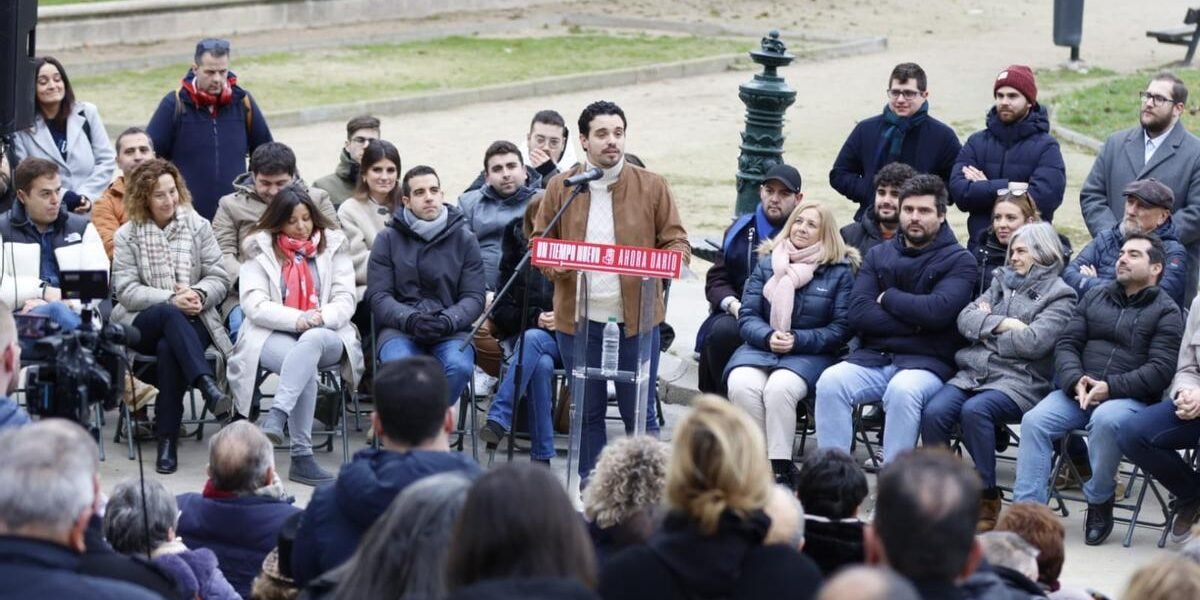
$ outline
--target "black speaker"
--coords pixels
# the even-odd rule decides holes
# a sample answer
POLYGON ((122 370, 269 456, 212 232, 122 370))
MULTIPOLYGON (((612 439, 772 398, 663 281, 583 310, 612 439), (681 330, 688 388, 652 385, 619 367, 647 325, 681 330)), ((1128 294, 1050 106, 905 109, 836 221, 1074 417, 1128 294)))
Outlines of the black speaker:
POLYGON ((35 47, 35 34, 37 18, 37 0, 0 0, 0 135, 6 135, 31 126, 35 117, 35 73, 34 69, 35 47))

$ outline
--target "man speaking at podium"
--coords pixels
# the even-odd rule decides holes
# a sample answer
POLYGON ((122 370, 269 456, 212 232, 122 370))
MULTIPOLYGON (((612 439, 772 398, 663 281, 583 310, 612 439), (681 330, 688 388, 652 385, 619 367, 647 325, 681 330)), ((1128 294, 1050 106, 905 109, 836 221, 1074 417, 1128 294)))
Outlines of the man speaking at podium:
MULTIPOLYGON (((690 249, 672 193, 663 177, 625 162, 624 149, 627 122, 623 110, 613 102, 597 101, 584 108, 578 122, 580 142, 585 154, 585 163, 555 177, 549 184, 535 222, 534 235, 557 239, 682 251, 685 263, 690 261, 690 249), (565 179, 595 169, 599 169, 552 229, 546 227, 571 194, 565 179)), ((618 365, 619 370, 637 371, 637 333, 649 331, 652 335, 646 432, 657 434, 655 381, 657 374, 659 347, 658 325, 665 319, 661 280, 657 282, 653 321, 639 324, 640 278, 591 272, 588 278, 588 331, 575 332, 576 313, 584 308, 576 306, 576 272, 559 269, 546 269, 546 276, 555 283, 554 312, 559 348, 568 373, 574 365, 574 335, 589 335, 587 366, 600 367, 603 327, 614 317, 622 332, 618 365)), ((607 406, 606 381, 590 379, 586 385, 578 468, 581 479, 585 481, 606 441, 605 417, 607 406)), ((616 383, 616 395, 627 434, 633 432, 637 387, 631 383, 616 383)))

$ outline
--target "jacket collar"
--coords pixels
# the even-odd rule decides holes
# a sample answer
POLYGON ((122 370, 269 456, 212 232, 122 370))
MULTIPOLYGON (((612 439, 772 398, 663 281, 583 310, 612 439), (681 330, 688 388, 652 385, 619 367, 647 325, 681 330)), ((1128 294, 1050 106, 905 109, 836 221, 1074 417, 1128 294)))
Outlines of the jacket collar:
MULTIPOLYGON (((40 233, 30 219, 23 203, 19 200, 14 200, 9 212, 10 221, 13 227, 23 228, 27 228, 31 230, 33 234, 40 235, 40 233)), ((57 217, 52 226, 55 231, 62 231, 69 216, 65 203, 60 205, 60 209, 57 217)))
POLYGON ((1161 290, 1160 286, 1154 285, 1144 289, 1131 296, 1127 296, 1123 286, 1118 282, 1114 281, 1106 287, 1109 296, 1122 307, 1131 308, 1141 308, 1152 304, 1157 298, 1161 290))
POLYGON ((908 247, 905 242, 905 238, 902 232, 898 231, 892 242, 896 244, 901 254, 908 257, 916 257, 939 250, 947 246, 958 245, 958 242, 948 221, 943 223, 931 242, 925 247, 918 249, 908 247))
POLYGON ((75 571, 79 568, 80 555, 67 547, 47 541, 30 538, 11 536, 0 536, 0 563, 14 564, 23 564, 57 570, 75 571))
MULTIPOLYGON (((33 142, 41 149, 43 158, 48 158, 64 169, 68 166, 66 160, 70 159, 70 153, 65 160, 56 144, 45 120, 39 111, 37 111, 34 124, 31 129, 33 142)), ((79 102, 70 108, 66 123, 66 132, 67 140, 76 140, 82 133, 83 124, 86 120, 79 102)))
POLYGON ((1048 133, 1050 128, 1049 119, 1046 109, 1041 104, 1035 104, 1025 118, 1017 122, 1010 124, 1003 123, 994 107, 987 113, 986 129, 1005 145, 1010 145, 1040 133, 1048 133))

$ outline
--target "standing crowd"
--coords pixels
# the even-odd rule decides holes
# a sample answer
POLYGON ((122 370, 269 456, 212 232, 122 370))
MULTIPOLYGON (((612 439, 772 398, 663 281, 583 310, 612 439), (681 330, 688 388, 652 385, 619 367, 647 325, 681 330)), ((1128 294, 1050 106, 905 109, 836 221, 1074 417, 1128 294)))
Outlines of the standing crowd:
MULTIPOLYGON (((479 438, 491 449, 523 427, 535 464, 555 459, 556 370, 599 365, 606 323, 620 331, 619 369, 638 370, 638 337, 649 338, 651 382, 665 344, 665 285, 657 280, 650 320, 642 318, 639 278, 527 266, 524 253, 536 237, 674 250, 690 263, 691 249, 671 187, 626 151, 627 115, 611 101, 589 103, 571 129, 558 111, 538 111, 520 145, 500 139, 485 148, 479 177, 451 204, 433 166, 408 167, 374 116, 350 119, 334 173, 306 184, 290 147, 274 140, 263 112, 230 69, 230 42, 209 38, 197 44, 191 68, 142 128, 128 128, 110 143, 96 106, 76 100, 64 66, 50 56, 37 60, 35 124, 16 134, 0 160, 0 195, 10 195, 0 226, 0 380, 12 394, 22 362, 13 314, 39 316, 62 332, 81 328, 80 304, 62 292, 64 271, 111 272, 111 321, 138 329, 131 357, 146 366, 122 385, 133 430, 156 441, 155 470, 176 473, 186 397, 194 389, 221 428, 211 439, 204 489, 173 497, 159 482, 122 482, 102 497, 95 446, 80 427, 53 419, 33 424, 13 400, 0 400, 0 521, 0 597, 511 598, 983 598, 1080 597, 1059 585, 1064 531, 1048 507, 1062 464, 1085 479, 1085 543, 1099 545, 1112 533, 1122 462, 1130 462, 1170 492, 1171 540, 1185 544, 1200 516, 1200 477, 1190 460, 1200 435, 1200 360, 1193 348, 1200 247, 1200 141, 1179 123, 1189 91, 1172 73, 1155 74, 1141 94, 1139 124, 1109 137, 1087 178, 1079 202, 1093 240, 1076 253, 1051 224, 1065 191, 1065 166, 1031 68, 1013 64, 997 74, 987 126, 961 144, 953 130, 930 115, 927 74, 912 62, 891 71, 883 113, 857 123, 828 173, 832 188, 859 205, 853 223, 837 224, 830 200, 804 199, 800 170, 779 162, 764 174, 757 209, 731 224, 705 283, 710 312, 696 340, 702 392, 665 447, 650 385, 643 436, 607 443, 606 413, 612 396, 628 434, 635 429, 637 385, 585 383, 578 463, 585 512, 578 516, 558 481, 541 465, 509 465, 487 471, 450 447, 463 411, 492 396, 479 438), (370 397, 373 447, 359 451, 334 475, 313 459, 313 435, 335 425, 320 407, 327 381, 370 397), (850 453, 861 439, 879 476, 873 519, 859 520, 867 478, 850 453), (1018 457, 1007 509, 996 460, 1013 443, 1018 457), (304 511, 293 506, 282 480, 318 487, 304 511), (965 246, 945 219, 952 205, 969 214, 965 246), (818 447, 796 465, 796 435, 812 428, 818 447), (275 471, 274 448, 290 450, 287 477, 275 471), (260 387, 273 374, 279 385, 266 406, 260 387), (598 176, 573 187, 565 180, 592 169, 598 176), (965 448, 975 470, 942 449, 965 448), (877 453, 864 430, 877 428, 877 453)), ((1169 598, 1200 594, 1200 566, 1180 557, 1134 576, 1127 598, 1169 598)))

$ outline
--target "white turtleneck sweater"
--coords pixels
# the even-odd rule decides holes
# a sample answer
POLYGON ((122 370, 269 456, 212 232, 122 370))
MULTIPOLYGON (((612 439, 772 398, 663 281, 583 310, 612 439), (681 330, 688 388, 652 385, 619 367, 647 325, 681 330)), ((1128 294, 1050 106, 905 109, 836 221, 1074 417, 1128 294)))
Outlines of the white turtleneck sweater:
MULTIPOLYGON (((615 183, 624 165, 624 158, 613 167, 604 171, 604 175, 599 179, 589 183, 590 202, 585 241, 602 244, 616 244, 613 210, 613 199, 609 187, 615 183)), ((611 274, 588 272, 588 320, 604 323, 612 316, 618 322, 624 322, 622 299, 619 276, 611 274)), ((589 162, 584 168, 593 168, 589 162)))

